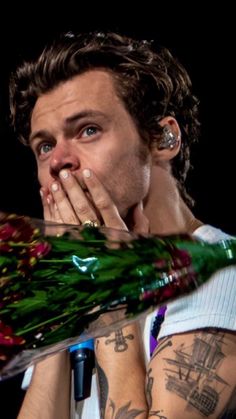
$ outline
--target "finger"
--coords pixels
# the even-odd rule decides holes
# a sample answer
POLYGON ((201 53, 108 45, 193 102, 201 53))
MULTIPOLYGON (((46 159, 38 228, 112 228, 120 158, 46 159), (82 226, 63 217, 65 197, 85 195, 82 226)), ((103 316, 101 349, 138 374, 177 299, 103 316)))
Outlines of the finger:
POLYGON ((143 204, 144 203, 140 202, 134 207, 133 211, 133 215, 134 225, 133 230, 135 233, 142 234, 147 234, 149 231, 149 221, 145 215, 143 211, 143 204))
POLYGON ((53 221, 57 222, 58 223, 63 223, 63 221, 60 214, 59 210, 56 203, 54 203, 53 208, 53 221))
POLYGON ((51 207, 50 200, 50 196, 49 196, 47 191, 43 188, 41 188, 40 191, 41 200, 43 208, 43 212, 44 218, 46 221, 52 221, 51 207))
POLYGON ((50 213, 50 220, 47 219, 47 221, 49 221, 59 223, 64 223, 62 219, 58 208, 57 205, 54 200, 52 195, 50 194, 47 195, 47 200, 50 213))
POLYGON ((57 212, 58 211, 60 218, 64 224, 76 224, 76 225, 80 224, 80 222, 74 211, 72 206, 66 194, 66 193, 61 186, 59 182, 53 182, 51 186, 51 192, 53 197, 54 203, 57 205, 52 208, 51 207, 51 212, 54 217, 56 216, 55 213, 55 208, 57 212))
POLYGON ((98 210, 101 216, 106 227, 121 229, 127 230, 127 227, 121 217, 116 206, 108 193, 95 174, 89 169, 85 169, 83 172, 83 178, 86 185, 90 193, 95 206, 98 210))
POLYGON ((57 206, 56 205, 51 194, 49 192, 48 194, 48 189, 42 188, 41 187, 40 193, 42 201, 44 217, 45 222, 46 221, 45 225, 45 229, 44 233, 51 236, 54 235, 62 234, 63 232, 61 228, 55 227, 49 223, 53 222, 56 223, 61 223, 63 222, 60 217, 59 211, 55 208, 57 206))
POLYGON ((60 175, 60 179, 64 189, 69 199, 71 205, 75 214, 78 219, 82 224, 87 220, 97 221, 99 217, 95 209, 90 201, 86 195, 86 192, 82 188, 79 181, 75 175, 74 177, 69 170, 62 170, 59 175, 60 175))
POLYGON ((54 223, 54 225, 49 225, 48 227, 48 231, 50 235, 54 235, 61 236, 66 230, 66 228, 62 226, 65 224, 61 218, 60 213, 58 209, 57 204, 54 202, 52 197, 51 196, 52 206, 53 207, 51 211, 52 215, 52 221, 57 224, 56 227, 54 223))

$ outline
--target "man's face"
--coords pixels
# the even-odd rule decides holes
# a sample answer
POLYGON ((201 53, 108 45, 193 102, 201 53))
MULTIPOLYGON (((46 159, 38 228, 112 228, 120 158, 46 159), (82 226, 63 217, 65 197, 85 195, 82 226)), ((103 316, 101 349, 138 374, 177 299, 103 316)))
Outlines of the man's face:
POLYGON ((148 147, 143 144, 134 122, 116 93, 111 75, 105 71, 99 70, 93 70, 84 73, 62 84, 50 92, 41 96, 37 101, 32 114, 31 123, 31 137, 30 144, 36 157, 38 168, 38 177, 41 185, 49 190, 53 181, 59 178, 59 172, 63 169, 67 169, 79 176, 83 187, 82 174, 82 169, 91 169, 103 184, 113 200, 122 216, 126 216, 127 210, 146 196, 149 188, 151 159, 148 147))

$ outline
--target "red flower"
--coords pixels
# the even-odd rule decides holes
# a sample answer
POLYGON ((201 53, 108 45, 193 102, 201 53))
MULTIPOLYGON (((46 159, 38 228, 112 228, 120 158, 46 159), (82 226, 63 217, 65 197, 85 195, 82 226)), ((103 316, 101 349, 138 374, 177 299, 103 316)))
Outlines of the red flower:
POLYGON ((175 248, 170 248, 170 253, 173 259, 172 267, 175 269, 186 267, 191 265, 192 260, 190 254, 186 251, 181 249, 175 248))
POLYGON ((5 325, 0 319, 0 346, 6 346, 8 347, 21 345, 25 343, 25 341, 22 337, 16 336, 14 335, 11 327, 7 325, 5 325))
POLYGON ((10 224, 9 223, 2 224, 4 225, 0 227, 0 241, 4 242, 5 241, 9 240, 13 240, 15 235, 17 234, 17 230, 10 224))
POLYGON ((154 260, 154 265, 158 270, 162 270, 162 269, 166 268, 167 264, 167 261, 164 259, 159 259, 155 261, 154 260))
POLYGON ((46 242, 37 242, 33 244, 32 245, 29 249, 29 256, 30 258, 33 257, 37 259, 38 259, 48 254, 51 248, 51 246, 46 242))
POLYGON ((23 242, 28 242, 32 240, 38 234, 38 230, 34 229, 27 218, 28 217, 13 215, 5 215, 1 218, 0 237, 0 241, 5 241, 10 240, 16 243, 23 242))

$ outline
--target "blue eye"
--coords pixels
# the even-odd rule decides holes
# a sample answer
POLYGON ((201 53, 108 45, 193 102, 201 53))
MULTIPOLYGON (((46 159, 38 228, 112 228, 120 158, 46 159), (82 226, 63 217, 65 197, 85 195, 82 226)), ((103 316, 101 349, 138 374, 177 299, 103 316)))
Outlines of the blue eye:
POLYGON ((52 145, 48 143, 43 143, 45 144, 41 144, 38 148, 38 152, 40 155, 49 153, 52 149, 52 145))
POLYGON ((98 130, 97 129, 97 128, 93 126, 88 126, 90 127, 85 128, 83 132, 82 133, 82 137, 88 137, 96 134, 98 130))

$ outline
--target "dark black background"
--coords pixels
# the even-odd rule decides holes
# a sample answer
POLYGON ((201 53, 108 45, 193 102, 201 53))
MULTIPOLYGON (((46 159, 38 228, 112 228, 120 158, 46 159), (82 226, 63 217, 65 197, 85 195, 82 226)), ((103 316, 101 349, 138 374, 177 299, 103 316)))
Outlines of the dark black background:
MULTIPOLYGON (((131 10, 127 11, 128 3, 114 2, 108 5, 76 2, 75 4, 68 1, 61 6, 56 5, 49 12, 47 4, 31 2, 31 6, 7 4, 9 11, 1 12, 0 23, 0 200, 0 210, 30 215, 36 217, 41 216, 40 201, 38 195, 34 163, 30 151, 19 144, 9 128, 7 119, 8 111, 8 78, 10 72, 22 57, 27 58, 36 55, 45 42, 61 31, 76 30, 80 31, 109 29, 145 39, 154 39, 160 44, 167 46, 180 60, 188 70, 192 79, 195 93, 200 98, 201 108, 202 135, 198 146, 194 149, 192 159, 195 168, 189 177, 188 183, 189 189, 196 201, 195 214, 205 222, 213 224, 232 234, 236 234, 235 212, 236 208, 234 193, 235 175, 235 73, 234 16, 233 7, 226 3, 215 6, 207 5, 209 11, 205 11, 205 5, 198 2, 181 2, 181 7, 167 2, 162 3, 155 1, 129 5, 131 10)), ((6 419, 15 418, 21 396, 16 390, 17 378, 6 383, 0 383, 1 403, 5 400, 7 407, 6 419)))

